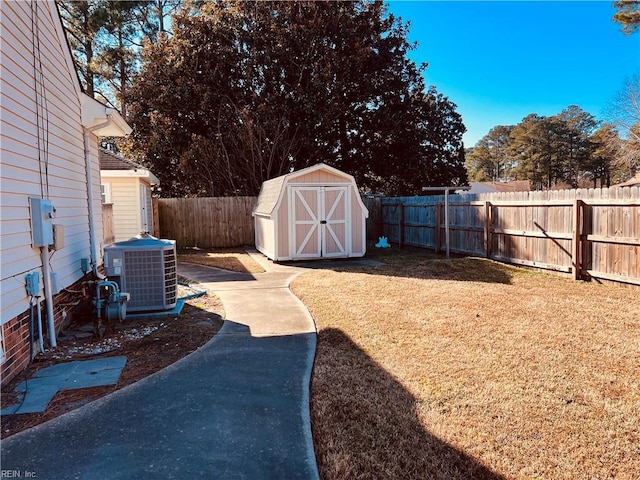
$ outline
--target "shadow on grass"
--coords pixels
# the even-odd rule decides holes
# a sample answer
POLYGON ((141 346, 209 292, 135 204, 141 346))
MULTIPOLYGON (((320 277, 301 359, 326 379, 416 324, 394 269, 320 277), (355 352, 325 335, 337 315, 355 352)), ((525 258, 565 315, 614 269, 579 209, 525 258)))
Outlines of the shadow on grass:
POLYGON ((478 282, 503 284, 507 285, 512 283, 512 278, 516 269, 487 259, 471 257, 454 257, 447 259, 443 256, 422 250, 400 250, 396 249, 382 250, 375 249, 367 254, 367 258, 384 263, 382 267, 362 269, 363 273, 421 279, 478 282))
POLYGON ((315 364, 311 388, 311 415, 316 455, 321 478, 327 480, 353 478, 398 479, 500 479, 505 478, 488 469, 477 461, 427 431, 419 420, 419 401, 389 373, 373 360, 339 329, 327 329, 319 332, 315 364))
POLYGON ((190 252, 186 254, 182 253, 178 255, 178 261, 181 262, 193 263, 201 265, 224 269, 232 272, 248 274, 253 274, 235 255, 228 255, 212 257, 207 256, 207 253, 194 253, 190 252))

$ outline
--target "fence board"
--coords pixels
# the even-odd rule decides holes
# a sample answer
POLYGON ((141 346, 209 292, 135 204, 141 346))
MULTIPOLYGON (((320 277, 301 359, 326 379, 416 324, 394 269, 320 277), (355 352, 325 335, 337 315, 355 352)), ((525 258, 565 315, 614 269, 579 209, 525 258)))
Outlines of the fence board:
POLYGON ((383 236, 382 203, 382 198, 378 196, 364 195, 362 199, 369 212, 369 216, 366 221, 366 231, 367 239, 377 242, 379 237, 383 236))
MULTIPOLYGON (((449 197, 450 251, 477 256, 484 256, 508 262, 573 273, 574 278, 592 277, 632 284, 640 283, 640 188, 636 187, 551 191, 452 195, 449 197)), ((445 248, 443 195, 436 196, 383 198, 381 204, 381 230, 391 243, 429 248, 438 251, 445 248)))
POLYGON ((102 204, 102 215, 103 237, 103 241, 105 245, 110 244, 115 242, 115 226, 113 212, 113 204, 102 204))
POLYGON ((164 238, 175 239, 179 248, 189 247, 212 248, 234 247, 254 244, 254 224, 251 213, 258 197, 201 197, 197 198, 157 199, 160 235, 164 238))

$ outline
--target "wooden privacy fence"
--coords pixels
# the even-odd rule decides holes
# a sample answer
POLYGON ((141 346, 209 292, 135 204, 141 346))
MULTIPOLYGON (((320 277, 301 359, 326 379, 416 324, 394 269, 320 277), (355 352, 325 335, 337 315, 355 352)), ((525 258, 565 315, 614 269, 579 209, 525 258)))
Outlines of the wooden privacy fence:
POLYGON ((254 244, 254 225, 251 213, 258 197, 201 197, 195 198, 156 199, 158 215, 160 237, 176 240, 178 248, 191 247, 211 248, 232 247, 254 244))
MULTIPOLYGON (((575 279, 601 279, 640 285, 640 189, 636 187, 621 188, 564 190, 558 191, 455 195, 449 196, 449 247, 451 252, 481 256, 505 262, 571 273, 575 279)), ((382 230, 391 243, 435 249, 437 253, 445 248, 444 197, 440 196, 384 198, 381 205, 382 230)))
POLYGON ((103 237, 103 241, 105 245, 115 242, 115 231, 113 211, 113 204, 102 204, 102 215, 103 237))
POLYGON ((368 243, 377 242, 378 238, 383 235, 382 206, 383 197, 378 195, 362 195, 362 199, 369 212, 369 216, 366 220, 366 236, 368 243))

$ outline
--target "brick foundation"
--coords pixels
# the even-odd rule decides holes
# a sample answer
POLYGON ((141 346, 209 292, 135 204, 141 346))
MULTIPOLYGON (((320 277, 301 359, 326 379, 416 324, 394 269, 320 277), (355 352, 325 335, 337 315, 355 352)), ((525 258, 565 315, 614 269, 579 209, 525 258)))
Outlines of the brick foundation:
MULTIPOLYGON (((37 308, 34 303, 32 318, 33 335, 30 334, 30 314, 29 309, 1 326, 4 342, 5 357, 1 367, 1 377, 0 384, 3 386, 9 382, 26 369, 30 362, 31 353, 36 354, 39 350, 37 319, 37 308)), ((88 276, 66 288, 53 297, 54 311, 54 323, 57 334, 71 323, 73 316, 82 310, 89 308, 90 297, 89 296, 90 290, 87 285, 88 276)), ((49 348, 45 300, 41 299, 42 328, 45 348, 49 348)))

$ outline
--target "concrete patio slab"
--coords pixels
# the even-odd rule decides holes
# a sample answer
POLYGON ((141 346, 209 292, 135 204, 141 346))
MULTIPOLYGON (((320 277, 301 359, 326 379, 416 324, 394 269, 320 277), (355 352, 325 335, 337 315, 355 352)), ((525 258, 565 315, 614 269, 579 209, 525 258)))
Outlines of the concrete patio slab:
POLYGON ((0 415, 34 413, 44 412, 48 404, 58 391, 113 385, 117 383, 128 358, 124 356, 118 356, 91 360, 60 363, 37 371, 32 378, 17 385, 15 390, 19 393, 21 398, 20 403, 8 407, 0 411, 0 415))

